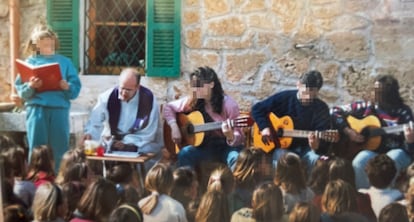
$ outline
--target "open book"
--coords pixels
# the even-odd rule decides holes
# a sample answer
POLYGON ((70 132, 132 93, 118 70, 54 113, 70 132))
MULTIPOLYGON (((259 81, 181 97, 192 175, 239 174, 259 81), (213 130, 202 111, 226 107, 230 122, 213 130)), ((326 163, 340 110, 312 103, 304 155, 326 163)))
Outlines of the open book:
POLYGON ((35 90, 39 92, 57 90, 61 90, 59 83, 62 78, 60 68, 58 63, 52 63, 36 66, 30 64, 20 59, 16 59, 16 67, 18 71, 23 82, 28 82, 32 76, 36 76, 42 80, 42 86, 35 90))
POLYGON ((113 151, 110 153, 104 153, 104 156, 113 157, 117 157, 134 158, 139 157, 141 154, 138 152, 121 151, 113 151))

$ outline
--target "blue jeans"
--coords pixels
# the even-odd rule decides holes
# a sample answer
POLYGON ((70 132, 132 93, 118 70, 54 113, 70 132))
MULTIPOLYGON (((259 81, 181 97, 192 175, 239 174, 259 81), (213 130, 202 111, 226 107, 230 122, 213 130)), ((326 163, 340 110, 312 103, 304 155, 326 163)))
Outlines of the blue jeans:
POLYGON ((193 168, 199 163, 202 161, 216 161, 221 162, 227 164, 230 169, 233 169, 241 148, 239 147, 231 147, 223 140, 212 139, 206 143, 198 147, 195 147, 191 145, 183 147, 178 154, 178 167, 183 166, 189 166, 193 168))
MULTIPOLYGON (((361 150, 355 157, 352 162, 353 167, 355 172, 355 180, 357 189, 364 188, 370 188, 370 183, 366 171, 365 173, 365 168, 369 160, 373 158, 379 154, 369 150, 361 150)), ((392 149, 385 154, 388 156, 394 161, 397 171, 394 181, 401 171, 410 165, 411 161, 412 161, 408 154, 407 154, 401 149, 392 149)))
POLYGON ((282 155, 288 152, 292 152, 298 155, 306 166, 307 170, 307 175, 310 175, 310 173, 317 160, 318 160, 320 156, 313 151, 310 147, 295 147, 293 148, 285 149, 277 148, 274 150, 272 160, 273 158, 273 166, 276 170, 277 165, 277 161, 279 160, 282 155))

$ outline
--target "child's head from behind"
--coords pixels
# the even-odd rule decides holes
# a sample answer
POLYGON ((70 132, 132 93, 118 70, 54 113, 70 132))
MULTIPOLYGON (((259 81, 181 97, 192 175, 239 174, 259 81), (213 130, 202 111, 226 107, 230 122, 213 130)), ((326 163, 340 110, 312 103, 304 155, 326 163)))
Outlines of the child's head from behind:
POLYGON ((58 49, 59 44, 57 34, 48 26, 44 24, 39 24, 33 29, 28 42, 27 48, 27 52, 28 54, 37 55, 51 55, 55 54, 55 50, 58 49))
POLYGON ((198 209, 195 216, 197 222, 221 221, 230 221, 230 216, 229 204, 227 194, 222 191, 218 190, 211 189, 213 190, 207 190, 203 195, 200 201, 198 209))
POLYGON ((14 146, 9 147, 9 149, 2 154, 5 156, 7 162, 9 162, 9 167, 10 165, 14 177, 19 177, 24 178, 26 177, 27 169, 27 155, 24 149, 18 145, 14 145, 14 146))
POLYGON ((64 207, 62 193, 59 187, 49 182, 46 182, 38 187, 35 194, 32 206, 33 215, 35 221, 52 221, 64 216, 66 210, 64 207))
POLYGON ((343 158, 335 158, 337 159, 333 160, 329 168, 329 180, 333 181, 331 180, 341 179, 349 183, 350 184, 354 187, 355 187, 355 174, 351 161, 348 160, 343 158))
POLYGON ((86 163, 86 157, 84 153, 81 149, 75 148, 77 149, 71 149, 65 152, 62 157, 60 164, 59 171, 56 180, 55 180, 57 184, 62 184, 68 182, 67 173, 71 172, 75 169, 73 168, 78 168, 81 166, 75 166, 75 167, 72 165, 86 163))
POLYGON ((31 171, 39 171, 50 172, 54 172, 54 164, 52 150, 49 146, 45 145, 41 145, 33 148, 30 160, 29 169, 31 171))
POLYGON ((254 190, 252 198, 253 216, 257 221, 279 221, 282 217, 285 211, 284 206, 282 193, 279 187, 275 185, 271 182, 267 182, 260 185, 254 190))
POLYGON ((178 168, 174 170, 173 175, 174 180, 171 195, 174 199, 181 201, 185 199, 189 201, 191 200, 195 200, 197 198, 198 194, 198 186, 199 186, 196 173, 193 169, 189 167, 184 166, 182 167, 178 167, 178 168))
POLYGON ((318 208, 313 204, 308 202, 299 202, 295 204, 295 205, 289 216, 289 221, 292 222, 319 222, 320 220, 320 212, 318 208))
POLYGON ((64 219, 68 221, 72 219, 72 215, 78 203, 86 188, 83 184, 76 182, 69 182, 62 185, 61 185, 63 200, 65 203, 68 209, 65 216, 64 215, 64 219))
POLYGON ((169 194, 171 189, 171 185, 173 184, 173 175, 172 170, 168 165, 160 163, 154 165, 148 172, 145 179, 145 188, 151 192, 157 192, 160 194, 169 194))
POLYGON ((344 212, 352 211, 356 211, 356 192, 354 188, 348 183, 340 179, 332 181, 328 182, 328 183, 322 196, 321 204, 322 206, 322 210, 330 215, 337 215, 344 212))
POLYGON ((169 195, 171 190, 171 186, 173 183, 173 176, 172 169, 167 165, 162 163, 158 163, 151 168, 148 172, 145 179, 145 188, 152 193, 140 206, 144 214, 151 214, 154 209, 158 204, 159 195, 164 194, 169 195))
POLYGON ((394 161, 389 157, 385 154, 380 154, 369 160, 365 170, 366 170, 368 177, 369 180, 372 186, 381 189, 387 188, 391 183, 397 172, 394 161))
POLYGON ((119 163, 117 164, 112 166, 107 172, 107 179, 108 179, 117 184, 126 184, 132 181, 132 176, 133 172, 131 167, 129 163, 119 163))
POLYGON ((270 161, 267 161, 263 150, 259 149, 249 148, 251 149, 243 149, 240 153, 236 161, 235 168, 233 173, 237 186, 241 187, 254 189, 258 182, 262 181, 267 175, 271 170, 271 166, 270 161))
POLYGON ((27 222, 31 221, 28 216, 26 210, 23 206, 16 204, 13 205, 5 206, 3 210, 4 216, 4 222, 27 222))
POLYGON ((304 172, 301 161, 298 155, 293 153, 289 152, 281 156, 277 164, 274 179, 275 184, 282 187, 286 192, 293 193, 297 193, 306 188, 306 181, 304 172))
POLYGON ((116 189, 114 184, 110 181, 99 177, 89 185, 83 194, 78 204, 77 209, 87 218, 93 220, 101 221, 102 219, 107 218, 114 208, 115 208, 118 201, 118 197, 116 189))
POLYGON ((122 204, 113 211, 110 216, 108 220, 108 222, 142 222, 143 220, 143 216, 141 210, 134 204, 122 204))
POLYGON ((234 177, 230 169, 226 166, 222 166, 214 170, 213 171, 210 176, 208 183, 207 188, 208 191, 213 190, 219 191, 220 192, 229 193, 233 191, 234 185, 234 177))
POLYGON ((309 187, 317 194, 322 194, 327 183, 329 179, 329 173, 328 175, 330 163, 332 162, 331 158, 329 158, 325 156, 321 156, 316 162, 314 167, 312 169, 309 179, 309 187))
POLYGON ((380 214, 378 218, 378 222, 392 222, 396 221, 401 222, 409 222, 407 211, 406 207, 399 203, 395 202, 387 205, 380 211, 380 214))

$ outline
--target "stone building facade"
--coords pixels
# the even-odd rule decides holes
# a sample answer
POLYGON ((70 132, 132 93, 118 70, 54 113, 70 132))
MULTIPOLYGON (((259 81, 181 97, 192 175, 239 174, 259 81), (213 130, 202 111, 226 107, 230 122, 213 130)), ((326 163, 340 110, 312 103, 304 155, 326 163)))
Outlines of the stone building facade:
MULTIPOLYGON (((278 91, 295 87, 298 75, 311 69, 318 69, 324 75, 325 83, 321 91, 321 97, 331 105, 349 102, 354 99, 366 98, 372 85, 372 78, 380 74, 392 74, 399 79, 401 92, 406 102, 414 109, 414 0, 182 0, 181 78, 143 78, 143 84, 154 90, 161 104, 185 93, 187 86, 187 73, 199 66, 209 65, 216 70, 220 77, 226 92, 238 101, 242 109, 248 111, 252 104, 278 91)), ((0 0, 0 49, 0 95, 0 101, 7 101, 10 95, 9 18, 8 0, 0 0)), ((22 46, 33 24, 46 18, 46 0, 20 0, 21 8, 20 29, 22 46)), ((97 93, 101 92, 104 85, 116 84, 116 77, 100 76, 81 76, 84 85, 80 98, 74 101, 75 106, 89 109, 93 105, 97 93), (86 81, 92 77, 96 81, 86 81)))

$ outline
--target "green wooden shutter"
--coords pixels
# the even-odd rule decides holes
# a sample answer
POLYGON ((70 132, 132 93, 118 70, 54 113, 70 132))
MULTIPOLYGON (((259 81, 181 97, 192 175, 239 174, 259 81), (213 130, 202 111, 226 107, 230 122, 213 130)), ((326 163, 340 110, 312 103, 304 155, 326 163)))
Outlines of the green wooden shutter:
POLYGON ((58 35, 60 46, 58 52, 70 58, 77 69, 79 69, 79 0, 47 0, 47 17, 48 23, 58 35))
POLYGON ((148 0, 147 3, 146 50, 147 55, 146 62, 146 72, 147 76, 158 77, 178 77, 180 74, 180 47, 181 13, 181 0, 148 0))

